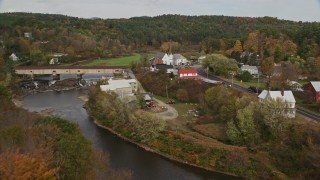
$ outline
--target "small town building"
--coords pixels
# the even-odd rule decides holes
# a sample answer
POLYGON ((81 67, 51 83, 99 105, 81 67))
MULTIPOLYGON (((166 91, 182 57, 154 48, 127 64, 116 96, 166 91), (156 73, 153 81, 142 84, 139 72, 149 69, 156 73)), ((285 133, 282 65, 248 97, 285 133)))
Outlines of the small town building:
POLYGON ((30 32, 24 32, 24 37, 27 39, 32 39, 32 33, 30 32))
POLYGON ((52 58, 51 60, 50 58, 49 64, 51 65, 60 64, 60 62, 58 58, 52 58))
POLYGON ((136 79, 124 79, 116 80, 110 79, 107 85, 100 85, 101 92, 102 91, 112 91, 116 93, 121 97, 126 96, 131 96, 135 94, 138 90, 138 85, 136 79))
POLYGON ((292 91, 303 91, 302 86, 301 84, 295 81, 291 81, 289 80, 288 79, 287 84, 290 88, 292 91))
POLYGON ((161 52, 159 53, 154 54, 151 56, 155 57, 151 60, 151 63, 152 65, 159 64, 173 65, 172 56, 171 59, 167 53, 163 53, 161 52))
POLYGON ((202 63, 205 58, 206 60, 206 55, 202 56, 201 55, 198 59, 198 62, 201 63, 202 63))
POLYGON ((151 71, 157 71, 162 70, 167 71, 165 72, 169 74, 172 73, 174 75, 178 75, 178 70, 173 67, 175 66, 171 65, 161 64, 158 64, 151 66, 151 71))
POLYGON ((199 55, 198 60, 199 63, 202 63, 203 60, 206 59, 206 54, 203 50, 199 55))
POLYGON ((144 101, 146 105, 151 105, 153 101, 152 97, 148 94, 145 94, 143 97, 144 101))
POLYGON ((315 101, 315 102, 320 103, 320 81, 310 81, 310 83, 306 85, 304 89, 308 91, 311 91, 313 95, 313 97, 315 101))
POLYGON ((242 72, 247 71, 252 75, 254 76, 258 76, 259 74, 259 72, 257 66, 243 65, 242 65, 240 69, 241 69, 242 72))
POLYGON ((193 79, 198 80, 200 79, 200 75, 199 77, 198 74, 197 69, 193 68, 188 68, 190 69, 180 69, 179 72, 179 78, 184 79, 193 79))
POLYGON ((293 94, 291 90, 272 91, 268 90, 264 90, 259 94, 258 99, 259 97, 259 102, 262 103, 266 100, 268 99, 272 99, 274 100, 279 99, 286 103, 286 106, 284 110, 283 108, 285 115, 289 118, 295 118, 296 111, 295 106, 296 101, 293 94))
POLYGON ((173 53, 172 58, 173 65, 185 65, 190 64, 190 60, 189 62, 185 57, 180 54, 174 54, 173 53))
POLYGON ((153 58, 151 60, 151 65, 163 64, 168 65, 183 65, 191 63, 185 58, 185 57, 180 54, 172 54, 162 53, 163 52, 151 55, 155 58, 153 58))
POLYGON ((8 57, 13 61, 18 61, 19 59, 17 55, 13 53, 8 57))
POLYGON ((280 77, 282 74, 282 65, 280 64, 274 64, 274 67, 273 67, 271 76, 276 77, 280 77))

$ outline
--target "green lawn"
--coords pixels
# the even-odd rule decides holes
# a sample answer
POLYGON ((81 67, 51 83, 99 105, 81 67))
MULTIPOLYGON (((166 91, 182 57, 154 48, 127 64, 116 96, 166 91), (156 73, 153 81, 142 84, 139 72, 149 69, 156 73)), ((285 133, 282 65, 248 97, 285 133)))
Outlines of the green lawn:
MULTIPOLYGON (((235 83, 242 85, 247 87, 252 86, 258 87, 258 79, 252 79, 251 81, 247 82, 242 82, 242 83, 239 81, 235 79, 235 83)), ((259 88, 262 89, 266 89, 266 85, 263 81, 263 79, 259 79, 259 88)))
POLYGON ((181 118, 189 119, 190 120, 195 118, 190 114, 187 113, 189 109, 190 110, 197 109, 197 104, 193 103, 183 103, 179 101, 176 99, 164 97, 156 95, 154 95, 155 98, 165 103, 169 101, 170 100, 174 100, 175 102, 175 104, 170 105, 172 106, 177 110, 180 117, 181 118))
POLYGON ((307 85, 310 81, 304 80, 298 80, 298 84, 299 83, 303 86, 307 85))
POLYGON ((134 53, 133 55, 124 57, 117 58, 105 59, 98 59, 86 64, 83 65, 86 66, 97 66, 101 65, 108 66, 129 66, 130 62, 135 62, 140 60, 141 56, 142 55, 138 54, 134 53))

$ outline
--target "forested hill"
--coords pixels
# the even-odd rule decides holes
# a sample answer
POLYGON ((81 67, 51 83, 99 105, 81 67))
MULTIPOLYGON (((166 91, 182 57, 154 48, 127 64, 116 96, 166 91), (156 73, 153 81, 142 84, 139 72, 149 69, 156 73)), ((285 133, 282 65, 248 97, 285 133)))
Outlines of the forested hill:
POLYGON ((143 42, 150 41, 153 45, 153 42, 160 42, 164 40, 172 40, 182 42, 198 43, 205 39, 205 38, 212 37, 219 39, 223 38, 228 39, 237 39, 245 37, 251 32, 258 30, 264 30, 269 33, 278 34, 281 32, 285 32, 287 34, 293 34, 303 24, 296 22, 283 20, 279 20, 275 18, 268 17, 260 18, 236 17, 218 16, 191 16, 169 15, 164 15, 151 18, 149 17, 139 17, 121 21, 117 20, 112 21, 115 27, 121 32, 126 35, 126 38, 131 39, 136 37, 143 42))
MULTIPOLYGON (((195 16, 165 15, 154 17, 135 17, 127 19, 101 19, 97 18, 87 19, 57 15, 25 13, 2 13, 0 16, 0 43, 5 49, 6 58, 12 53, 17 53, 21 60, 29 61, 31 65, 46 65, 52 57, 52 52, 56 52, 68 54, 64 61, 68 63, 84 59, 101 57, 105 58, 121 56, 129 54, 133 51, 143 51, 147 48, 154 48, 158 49, 164 44, 169 41, 173 41, 185 47, 192 45, 199 51, 203 50, 209 53, 219 50, 226 50, 234 47, 236 41, 238 40, 243 44, 248 40, 249 34, 259 30, 261 36, 252 35, 253 41, 257 41, 261 50, 263 42, 267 42, 267 38, 277 41, 281 41, 290 40, 298 46, 298 55, 304 57, 308 57, 312 56, 317 57, 319 53, 318 49, 320 42, 320 23, 313 23, 297 22, 268 17, 258 18, 238 17, 216 16, 195 16), (33 37, 26 38, 25 33, 30 33, 33 37)), ((247 51, 252 51, 252 49, 244 49, 247 51)))
POLYGON ((106 33, 105 30, 113 30, 113 35, 114 35, 125 44, 132 42, 143 45, 151 45, 160 44, 165 41, 172 40, 177 41, 182 43, 186 42, 196 44, 209 37, 230 39, 237 38, 237 39, 245 37, 251 32, 258 30, 263 30, 272 34, 279 34, 281 31, 288 35, 292 35, 304 24, 301 22, 297 22, 285 20, 280 20, 276 18, 268 17, 259 18, 239 17, 217 16, 192 16, 170 15, 165 15, 153 17, 136 17, 128 19, 108 19, 104 20, 96 18, 94 19, 84 19, 59 15, 20 13, 0 14, 0 25, 9 27, 16 26, 26 26, 40 28, 53 28, 64 27, 72 31, 90 31, 88 33, 102 33, 106 33))

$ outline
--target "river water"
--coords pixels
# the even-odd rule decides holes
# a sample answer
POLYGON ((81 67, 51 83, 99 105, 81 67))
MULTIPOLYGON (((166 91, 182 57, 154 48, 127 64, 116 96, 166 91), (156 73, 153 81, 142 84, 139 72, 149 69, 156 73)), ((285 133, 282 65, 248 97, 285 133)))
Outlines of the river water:
POLYGON ((39 112, 47 109, 51 110, 53 115, 63 118, 79 125, 80 128, 84 135, 92 142, 94 147, 107 153, 110 155, 110 159, 111 167, 118 169, 122 169, 131 170, 133 173, 133 178, 139 180, 186 180, 209 179, 231 179, 231 177, 217 173, 210 172, 200 169, 173 162, 159 156, 143 150, 130 143, 126 142, 107 131, 95 125, 83 107, 84 103, 79 97, 87 94, 85 90, 70 90, 72 91, 52 92, 40 93, 27 96, 23 99, 24 108, 32 112, 39 112))

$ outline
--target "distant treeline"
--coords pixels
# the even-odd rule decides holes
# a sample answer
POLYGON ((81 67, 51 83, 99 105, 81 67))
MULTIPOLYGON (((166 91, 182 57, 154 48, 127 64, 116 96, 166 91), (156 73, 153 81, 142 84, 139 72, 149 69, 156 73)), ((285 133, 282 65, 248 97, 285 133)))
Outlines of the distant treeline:
POLYGON ((91 57, 114 57, 131 53, 133 50, 142 51, 146 48, 160 48, 163 43, 170 41, 177 42, 183 46, 199 45, 199 51, 203 50, 209 53, 215 50, 220 50, 221 46, 226 50, 232 48, 235 44, 236 40, 240 40, 242 44, 247 40, 249 33, 259 31, 266 37, 271 37, 277 39, 284 37, 291 40, 299 46, 298 55, 305 57, 319 55, 320 33, 320 23, 297 22, 268 17, 257 18, 241 17, 215 16, 197 16, 165 15, 153 17, 136 17, 128 19, 84 19, 59 15, 23 13, 5 13, 0 15, 0 22, 1 42, 7 53, 18 52, 23 56, 32 60, 32 64, 43 64, 47 62, 38 62, 39 59, 45 59, 49 61, 47 56, 48 52, 63 52, 69 55, 65 62, 74 61, 91 57), (24 35, 25 31, 32 33, 32 38, 26 39, 24 35))

